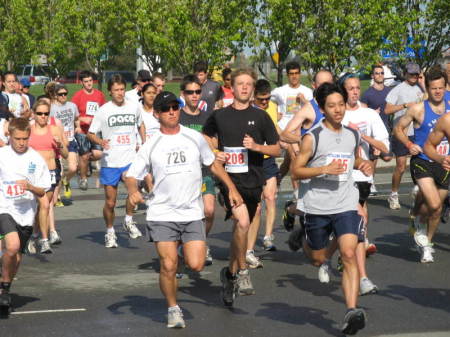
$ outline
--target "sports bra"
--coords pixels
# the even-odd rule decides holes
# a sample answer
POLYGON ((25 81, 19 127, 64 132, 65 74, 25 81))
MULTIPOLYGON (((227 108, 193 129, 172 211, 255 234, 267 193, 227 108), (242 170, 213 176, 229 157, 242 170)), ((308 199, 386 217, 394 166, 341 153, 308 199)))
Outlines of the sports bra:
POLYGON ((48 132, 42 135, 38 135, 34 133, 35 126, 32 126, 31 131, 29 142, 29 146, 35 150, 38 151, 55 151, 57 150, 56 145, 54 141, 53 136, 51 132, 51 128, 52 127, 48 126, 47 127, 48 132))

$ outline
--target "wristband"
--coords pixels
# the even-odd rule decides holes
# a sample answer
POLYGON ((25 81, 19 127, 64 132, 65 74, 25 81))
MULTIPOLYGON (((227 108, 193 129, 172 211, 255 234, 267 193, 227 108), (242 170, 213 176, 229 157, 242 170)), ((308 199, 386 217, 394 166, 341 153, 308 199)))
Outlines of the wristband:
POLYGON ((220 151, 218 149, 214 149, 213 152, 216 153, 220 151))
POLYGON ((408 150, 415 144, 413 142, 409 141, 408 141, 406 145, 406 146, 408 149, 408 150))

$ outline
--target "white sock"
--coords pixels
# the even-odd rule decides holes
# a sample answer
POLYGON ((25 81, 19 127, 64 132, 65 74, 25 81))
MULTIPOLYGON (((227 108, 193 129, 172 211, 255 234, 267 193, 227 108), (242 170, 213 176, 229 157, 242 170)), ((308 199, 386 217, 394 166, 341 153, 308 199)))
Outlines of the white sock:
POLYGON ((125 215, 125 222, 132 222, 133 220, 133 216, 131 215, 125 215))
POLYGON ((115 233, 114 227, 109 227, 111 228, 107 228, 107 233, 115 233))
POLYGON ((170 307, 169 306, 168 311, 180 310, 179 306, 177 305, 174 306, 170 307))
POLYGON ((391 191, 391 196, 398 196, 398 192, 391 191))
POLYGON ((254 251, 252 250, 248 250, 247 249, 246 254, 254 253, 254 251))

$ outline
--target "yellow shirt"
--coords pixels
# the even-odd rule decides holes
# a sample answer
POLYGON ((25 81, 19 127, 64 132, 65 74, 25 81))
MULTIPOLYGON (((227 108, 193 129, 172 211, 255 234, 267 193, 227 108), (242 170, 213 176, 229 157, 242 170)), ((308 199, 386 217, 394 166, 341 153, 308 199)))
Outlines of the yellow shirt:
MULTIPOLYGON (((278 108, 277 104, 272 101, 269 101, 269 104, 267 109, 265 110, 273 121, 275 127, 277 126, 278 122, 278 108)), ((266 159, 270 157, 271 156, 264 155, 264 159, 266 159)))

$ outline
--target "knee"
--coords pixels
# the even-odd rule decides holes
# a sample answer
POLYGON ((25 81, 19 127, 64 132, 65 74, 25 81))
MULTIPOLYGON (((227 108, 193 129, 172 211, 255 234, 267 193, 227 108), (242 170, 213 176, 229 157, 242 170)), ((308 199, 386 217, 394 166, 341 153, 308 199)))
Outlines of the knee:
POLYGON ((72 174, 76 172, 77 170, 77 162, 75 161, 76 162, 71 162, 68 166, 68 173, 72 174))
POLYGON ((397 163, 395 170, 399 173, 401 173, 401 174, 405 172, 406 168, 406 163, 397 163))
POLYGON ((108 199, 106 200, 105 201, 105 208, 110 209, 108 210, 113 210, 115 206, 116 203, 114 199, 108 199))
POLYGON ((208 205, 207 207, 205 204, 204 210, 205 218, 208 219, 213 219, 214 217, 214 205, 210 206, 208 205))
POLYGON ((187 266, 193 271, 198 272, 202 271, 204 266, 205 259, 204 258, 202 259, 198 259, 194 260, 186 261, 187 266))
POLYGON ((17 242, 8 243, 8 244, 4 252, 4 254, 9 255, 7 256, 12 257, 18 254, 20 249, 20 243, 17 239, 17 242))
POLYGON ((430 205, 429 208, 430 215, 434 217, 440 217, 442 210, 442 206, 438 203, 434 203, 430 205))
POLYGON ((160 273, 165 275, 168 276, 174 276, 176 272, 177 268, 177 262, 176 258, 165 258, 160 260, 161 268, 160 273))
POLYGON ((246 221, 238 221, 236 224, 236 229, 243 232, 248 232, 250 226, 250 222, 246 221))
POLYGON ((342 260, 345 262, 349 262, 354 259, 356 258, 356 249, 354 248, 345 248, 340 250, 342 260))
POLYGON ((43 212, 48 213, 50 208, 50 204, 47 197, 44 197, 39 199, 39 208, 40 212, 43 212))

